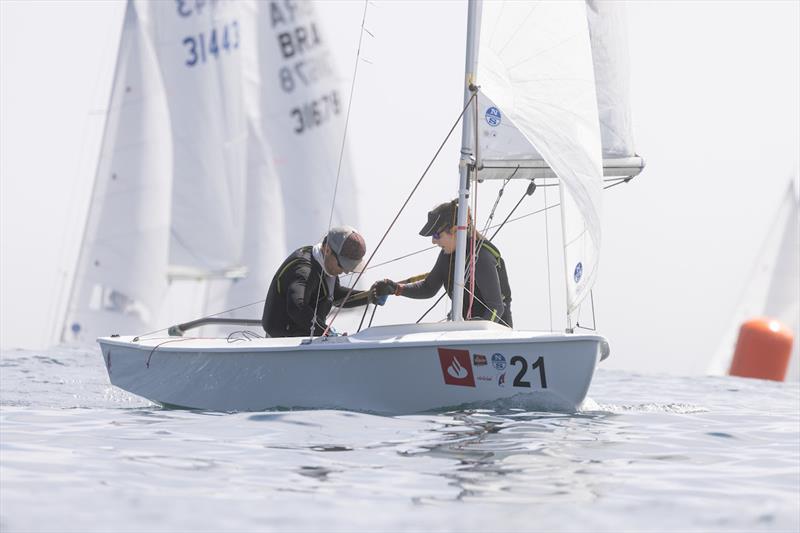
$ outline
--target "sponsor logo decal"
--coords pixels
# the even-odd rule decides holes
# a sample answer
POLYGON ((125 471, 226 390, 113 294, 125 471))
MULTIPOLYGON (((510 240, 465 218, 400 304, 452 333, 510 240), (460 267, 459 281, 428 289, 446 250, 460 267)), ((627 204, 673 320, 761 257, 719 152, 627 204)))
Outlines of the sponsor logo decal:
POLYGON ((459 350, 444 348, 438 348, 439 359, 445 384, 464 386, 475 387, 475 381, 472 369, 472 364, 470 360, 470 354, 468 350, 459 350))
POLYGON ((488 107, 485 113, 485 118, 488 125, 492 127, 496 127, 500 124, 502 119, 501 114, 498 108, 494 107, 488 107))
POLYGON ((473 364, 476 366, 482 366, 487 365, 487 359, 485 355, 477 354, 473 354, 473 364))
POLYGON ((491 359, 493 367, 498 371, 502 371, 505 370, 507 364, 504 356, 500 353, 496 353, 492 355, 491 359))
POLYGON ((582 276, 583 267, 581 262, 578 262, 575 267, 574 272, 574 278, 575 284, 579 282, 582 276))
POLYGON ((505 387, 506 374, 504 371, 498 378, 498 386, 501 387, 505 387))

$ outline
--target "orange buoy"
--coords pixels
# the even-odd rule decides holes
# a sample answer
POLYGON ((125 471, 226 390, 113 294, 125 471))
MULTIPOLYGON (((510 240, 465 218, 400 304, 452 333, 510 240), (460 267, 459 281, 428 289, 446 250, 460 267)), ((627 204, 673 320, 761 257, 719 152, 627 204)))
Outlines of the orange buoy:
POLYGON ((780 322, 773 319, 763 317, 749 320, 743 323, 740 329, 732 363, 729 371, 729 375, 781 381, 785 378, 791 355, 793 340, 793 335, 790 329, 780 322))

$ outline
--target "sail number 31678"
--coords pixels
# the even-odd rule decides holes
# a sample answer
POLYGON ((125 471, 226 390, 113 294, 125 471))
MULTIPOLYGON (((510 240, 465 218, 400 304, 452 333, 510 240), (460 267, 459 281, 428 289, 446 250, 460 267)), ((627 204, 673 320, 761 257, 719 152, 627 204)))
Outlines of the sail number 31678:
MULTIPOLYGON (((524 379, 529 368, 528 360, 525 357, 517 355, 512 357, 509 362, 513 366, 520 365, 517 373, 513 381, 513 386, 518 387, 531 388, 531 382, 524 379)), ((547 387, 544 359, 540 356, 530 365, 530 369, 534 371, 538 369, 539 377, 539 384, 542 389, 546 389, 547 387)))
POLYGON ((340 114, 340 106, 338 92, 334 90, 317 98, 304 103, 290 110, 290 115, 293 121, 293 131, 299 135, 310 129, 320 126, 328 121, 334 116, 340 114))

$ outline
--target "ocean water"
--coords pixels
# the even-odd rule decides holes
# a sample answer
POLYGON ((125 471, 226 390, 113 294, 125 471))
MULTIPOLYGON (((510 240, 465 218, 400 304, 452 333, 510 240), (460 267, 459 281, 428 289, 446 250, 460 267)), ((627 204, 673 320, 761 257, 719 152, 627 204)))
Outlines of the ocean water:
POLYGON ((98 350, 53 349, 45 352, 9 351, 0 354, 0 531, 522 531, 800 531, 800 388, 796 385, 735 378, 681 378, 598 370, 584 411, 576 414, 481 410, 392 417, 333 411, 264 412, 227 414, 164 409, 110 386, 98 350))

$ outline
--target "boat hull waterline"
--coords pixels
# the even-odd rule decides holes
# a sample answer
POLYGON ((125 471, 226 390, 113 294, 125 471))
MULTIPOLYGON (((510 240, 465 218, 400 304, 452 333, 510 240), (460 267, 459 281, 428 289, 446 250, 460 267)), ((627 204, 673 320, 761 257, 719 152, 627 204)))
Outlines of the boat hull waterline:
POLYGON ((576 412, 586 395, 597 363, 608 355, 608 344, 602 336, 514 331, 491 324, 478 325, 474 323, 452 323, 444 332, 441 324, 372 327, 352 336, 328 338, 252 339, 155 338, 135 341, 133 337, 105 337, 98 339, 111 384, 162 405, 217 411, 258 411, 270 409, 337 409, 385 414, 407 414, 508 400, 509 405, 534 410, 576 412))

